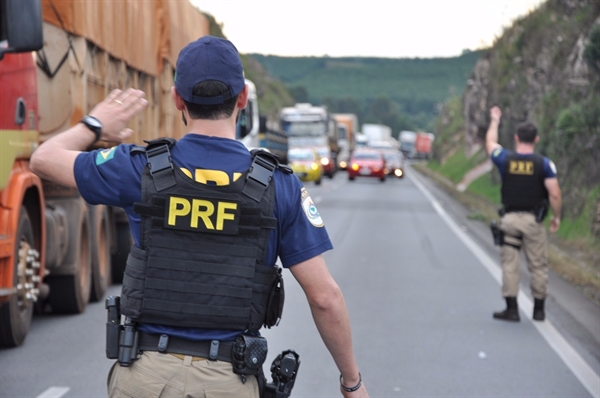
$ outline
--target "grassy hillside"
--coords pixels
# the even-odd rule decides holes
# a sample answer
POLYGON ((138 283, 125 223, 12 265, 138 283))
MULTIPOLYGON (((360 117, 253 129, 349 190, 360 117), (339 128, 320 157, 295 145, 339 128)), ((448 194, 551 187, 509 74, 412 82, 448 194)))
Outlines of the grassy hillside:
MULTIPOLYGON (((475 63, 482 53, 478 52, 467 52, 459 57, 447 58, 408 59, 343 57, 344 58, 316 57, 282 57, 269 55, 249 54, 263 65, 268 74, 279 79, 294 92, 306 93, 306 98, 298 98, 317 104, 326 104, 336 112, 357 112, 361 114, 361 122, 384 122, 376 119, 376 111, 372 110, 373 104, 386 98, 390 102, 386 104, 396 115, 398 120, 404 117, 405 128, 431 129, 440 104, 450 97, 463 91, 470 73, 475 63), (352 105, 356 109, 347 109, 352 105)), ((395 130, 404 127, 399 125, 395 130)))

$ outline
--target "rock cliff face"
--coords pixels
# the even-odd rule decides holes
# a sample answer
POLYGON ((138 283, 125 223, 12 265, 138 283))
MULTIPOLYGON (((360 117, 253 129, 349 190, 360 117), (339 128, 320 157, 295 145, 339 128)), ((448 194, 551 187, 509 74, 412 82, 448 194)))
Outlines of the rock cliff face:
POLYGON ((538 126, 540 136, 539 151, 554 160, 557 166, 567 214, 577 217, 590 193, 600 186, 600 70, 597 59, 591 56, 600 53, 600 42, 593 38, 600 37, 600 0, 549 0, 540 7, 508 28, 495 44, 476 64, 462 99, 465 150, 468 156, 481 149, 489 122, 489 108, 495 105, 500 106, 503 112, 499 140, 505 148, 513 148, 513 136, 517 124, 527 119, 538 126))

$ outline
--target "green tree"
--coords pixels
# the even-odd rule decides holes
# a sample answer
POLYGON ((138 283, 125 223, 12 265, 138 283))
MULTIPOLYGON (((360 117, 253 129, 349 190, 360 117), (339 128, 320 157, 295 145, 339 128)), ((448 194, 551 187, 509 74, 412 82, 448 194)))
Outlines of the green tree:
POLYGON ((600 25, 595 25, 591 31, 589 37, 589 42, 586 47, 584 51, 584 57, 591 69, 597 71, 595 72, 600 72, 600 25))
POLYGON ((309 99, 309 94, 307 88, 304 86, 296 86, 288 89, 293 98, 296 103, 305 103, 310 102, 309 99))

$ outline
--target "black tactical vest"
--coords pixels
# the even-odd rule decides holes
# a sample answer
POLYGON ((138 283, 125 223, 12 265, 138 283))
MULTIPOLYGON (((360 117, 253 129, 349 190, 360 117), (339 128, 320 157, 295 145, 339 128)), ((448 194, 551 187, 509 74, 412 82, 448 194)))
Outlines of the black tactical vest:
POLYGON ((544 158, 537 154, 532 154, 528 156, 520 156, 513 152, 509 152, 505 163, 501 190, 503 207, 507 212, 516 211, 535 211, 536 207, 545 202, 548 198, 548 193, 544 183, 544 177, 543 173, 544 163, 544 158))
POLYGON ((142 175, 142 203, 134 203, 134 212, 141 215, 140 248, 133 246, 128 259, 122 286, 121 306, 122 313, 133 321, 180 327, 250 331, 256 331, 263 325, 270 327, 278 323, 283 305, 283 283, 280 267, 265 265, 269 234, 277 225, 277 219, 273 217, 275 191, 272 175, 277 167, 284 169, 271 154, 261 151, 254 153, 252 167, 236 181, 227 186, 213 186, 199 183, 189 178, 171 161, 169 148, 175 141, 161 139, 148 142, 147 148, 137 147, 131 151, 145 151, 148 159, 142 175))

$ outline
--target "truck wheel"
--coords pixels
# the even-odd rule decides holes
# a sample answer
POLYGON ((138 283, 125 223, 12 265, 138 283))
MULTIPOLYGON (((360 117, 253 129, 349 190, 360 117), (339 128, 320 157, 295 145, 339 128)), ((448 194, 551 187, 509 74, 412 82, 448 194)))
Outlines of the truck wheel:
POLYGON ((30 328, 34 307, 34 301, 31 290, 35 284, 33 277, 39 270, 39 252, 35 249, 33 231, 30 219, 25 208, 21 206, 16 237, 17 241, 14 256, 14 271, 13 282, 17 289, 7 302, 0 307, 0 347, 6 348, 18 346, 22 344, 30 328))
POLYGON ((116 223, 116 250, 112 257, 112 277, 113 283, 122 283, 127 259, 133 242, 133 239, 131 235, 130 228, 128 223, 116 223))
POLYGON ((47 279, 50 286, 50 292, 49 301, 53 312, 58 313, 67 313, 72 314, 84 312, 86 306, 90 298, 92 281, 91 235, 89 217, 86 204, 81 200, 79 207, 79 214, 69 220, 69 226, 73 232, 69 237, 69 247, 67 257, 65 260, 65 264, 74 264, 74 274, 52 276, 47 279))
POLYGON ((101 301, 112 280, 111 273, 111 262, 108 211, 106 207, 102 205, 90 207, 90 217, 92 228, 92 243, 91 247, 92 263, 92 285, 90 301, 94 302, 101 301))

